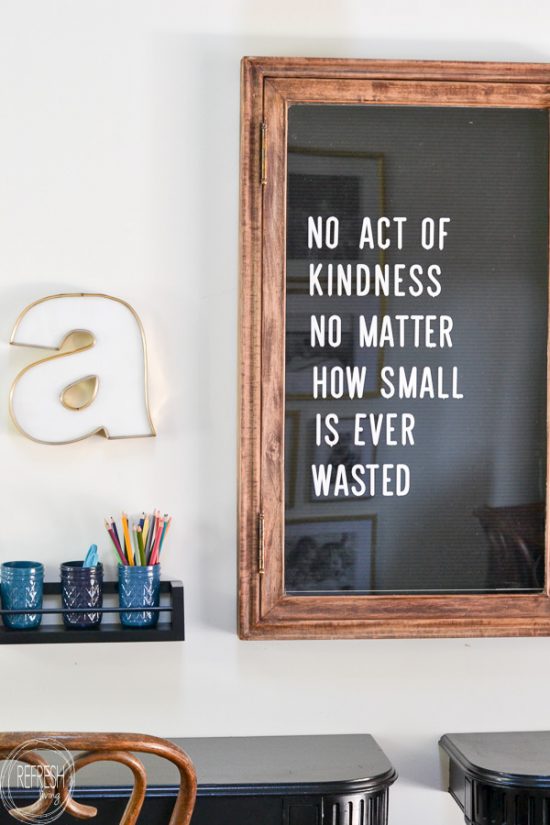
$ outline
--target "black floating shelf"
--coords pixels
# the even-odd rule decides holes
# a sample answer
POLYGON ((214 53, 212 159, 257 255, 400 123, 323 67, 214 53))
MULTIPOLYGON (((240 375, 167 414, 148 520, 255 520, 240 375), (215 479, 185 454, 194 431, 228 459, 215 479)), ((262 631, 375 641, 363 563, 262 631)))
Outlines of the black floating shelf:
MULTIPOLYGON (((62 623, 63 609, 60 605, 61 593, 61 583, 44 583, 44 603, 49 601, 48 597, 55 597, 58 606, 52 607, 43 606, 43 610, 33 610, 24 612, 40 613, 44 616, 54 615, 60 619, 56 624, 41 624, 38 628, 27 630, 10 629, 0 625, 0 644, 34 644, 81 643, 183 641, 185 637, 184 608, 184 589, 181 581, 161 581, 160 586, 161 602, 159 608, 147 608, 148 612, 152 610, 159 612, 159 621, 156 627, 146 628, 131 628, 122 626, 118 618, 119 612, 128 612, 128 608, 121 608, 117 606, 105 606, 101 609, 94 609, 93 612, 101 612, 104 618, 97 629, 66 628, 62 623), (117 621, 108 621, 113 615, 117 621)), ((105 595, 118 594, 118 584, 114 582, 104 582, 103 591, 105 595)), ((79 612, 71 608, 70 613, 79 612)), ((88 609, 80 612, 90 612, 88 609)), ((0 610, 0 614, 7 611, 0 610)))

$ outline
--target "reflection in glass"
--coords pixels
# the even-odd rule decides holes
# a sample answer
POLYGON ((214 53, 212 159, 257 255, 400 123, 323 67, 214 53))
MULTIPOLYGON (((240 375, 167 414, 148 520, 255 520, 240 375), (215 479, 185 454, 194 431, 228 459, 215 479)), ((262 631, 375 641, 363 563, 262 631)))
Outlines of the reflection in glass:
POLYGON ((288 128, 286 309, 285 528, 285 585, 288 592, 302 595, 372 593, 540 592, 544 586, 546 371, 548 239, 548 117, 542 110, 299 105, 290 106, 288 128), (433 377, 435 397, 383 397, 389 373, 397 378, 400 369, 406 374, 433 377), (425 249, 420 242, 420 227, 425 216, 450 218, 444 248, 425 249), (375 228, 380 217, 391 219, 386 249, 358 245, 365 216, 375 228), (338 316, 341 335, 339 346, 311 338, 311 317, 338 316), (359 326, 381 325, 387 315, 396 335, 366 347, 359 326), (308 227, 310 216, 324 233, 331 218, 338 218, 338 242, 325 232, 322 244, 311 243, 308 227), (396 317, 434 317, 434 322, 419 321, 417 346, 411 320, 401 343, 396 317), (364 381, 349 398, 348 371, 357 368, 364 381), (453 325, 447 341, 438 333, 443 316, 453 325), (402 245, 399 249, 395 218, 405 218, 402 245), (321 392, 320 376, 327 377, 327 398, 321 392), (363 467, 363 488, 357 484, 357 467, 363 467), (318 467, 332 468, 329 483, 318 467), (324 416, 337 416, 327 429, 324 416), (436 330, 431 338, 426 332, 427 322, 436 330))
POLYGON ((286 527, 286 584, 288 590, 306 591, 312 593, 366 590, 371 588, 371 578, 374 559, 375 517, 355 518, 326 518, 315 521, 299 521, 287 520, 286 527))

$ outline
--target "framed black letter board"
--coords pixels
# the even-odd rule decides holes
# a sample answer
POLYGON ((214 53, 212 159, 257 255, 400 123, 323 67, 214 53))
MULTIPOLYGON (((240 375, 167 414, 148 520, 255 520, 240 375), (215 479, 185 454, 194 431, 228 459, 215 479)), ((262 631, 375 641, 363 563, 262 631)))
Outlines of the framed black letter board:
POLYGON ((376 62, 343 60, 258 58, 243 60, 241 187, 241 423, 239 543, 240 633, 243 638, 510 635, 547 635, 550 631, 546 543, 548 268, 548 210, 550 67, 544 65, 376 62))

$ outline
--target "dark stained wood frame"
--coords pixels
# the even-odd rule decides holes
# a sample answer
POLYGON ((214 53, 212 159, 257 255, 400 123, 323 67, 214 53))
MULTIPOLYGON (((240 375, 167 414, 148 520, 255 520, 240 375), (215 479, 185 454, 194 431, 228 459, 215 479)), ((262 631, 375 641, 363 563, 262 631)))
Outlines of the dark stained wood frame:
POLYGON ((462 63, 275 58, 244 58, 242 64, 241 141, 241 275, 240 326, 241 330, 239 498, 239 636, 248 639, 506 636, 550 636, 550 569, 546 552, 546 591, 540 594, 349 596, 286 596, 283 585, 284 475, 284 378, 286 127, 288 106, 295 102, 536 108, 550 109, 550 64, 462 63))

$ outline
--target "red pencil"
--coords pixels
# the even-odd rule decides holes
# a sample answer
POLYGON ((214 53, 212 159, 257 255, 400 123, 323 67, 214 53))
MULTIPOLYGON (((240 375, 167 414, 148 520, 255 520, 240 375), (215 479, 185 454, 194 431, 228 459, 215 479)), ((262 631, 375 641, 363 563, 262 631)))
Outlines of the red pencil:
POLYGON ((120 544, 113 528, 109 526, 108 522, 105 520, 105 525, 108 532, 122 564, 126 565, 127 563, 121 548, 120 544))
POLYGON ((159 518, 157 532, 155 537, 155 541, 150 560, 149 564, 154 565, 158 563, 158 554, 160 542, 162 534, 161 522, 159 518))

